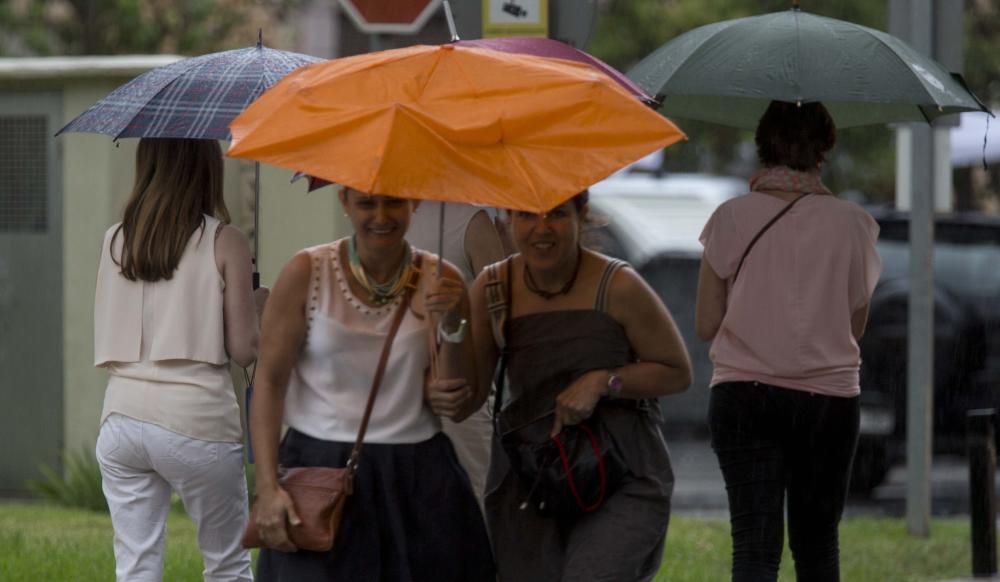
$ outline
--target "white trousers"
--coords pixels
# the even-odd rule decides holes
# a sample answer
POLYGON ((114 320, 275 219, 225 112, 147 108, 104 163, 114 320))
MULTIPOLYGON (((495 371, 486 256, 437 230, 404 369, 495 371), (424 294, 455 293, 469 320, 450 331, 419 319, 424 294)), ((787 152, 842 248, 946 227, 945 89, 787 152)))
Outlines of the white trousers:
POLYGON ((114 547, 117 582, 160 582, 163 576, 166 522, 172 490, 177 492, 197 529, 198 544, 203 556, 204 580, 213 582, 252 581, 250 553, 241 547, 240 541, 248 518, 247 493, 241 444, 205 441, 184 436, 154 425, 114 413, 102 424, 95 452, 102 471, 103 491, 109 505, 114 531, 114 547))
POLYGON ((478 502, 482 509, 491 453, 493 428, 492 417, 492 398, 488 398, 481 408, 473 413, 461 423, 456 423, 442 416, 442 429, 452 442, 460 463, 467 473, 469 477, 478 502))

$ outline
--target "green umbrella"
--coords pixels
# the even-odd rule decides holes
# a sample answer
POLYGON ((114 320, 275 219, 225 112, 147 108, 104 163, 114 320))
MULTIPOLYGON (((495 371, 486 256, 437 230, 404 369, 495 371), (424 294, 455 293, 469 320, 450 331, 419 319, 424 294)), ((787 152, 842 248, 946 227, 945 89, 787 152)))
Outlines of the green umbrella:
POLYGON ((627 74, 633 81, 662 101, 662 112, 671 117, 694 119, 743 128, 754 128, 771 100, 790 102, 823 102, 839 128, 880 123, 934 120, 938 116, 965 111, 987 111, 958 75, 949 74, 942 66, 895 37, 884 32, 840 20, 813 15, 794 8, 787 11, 725 21, 696 28, 673 39, 643 59, 627 74))

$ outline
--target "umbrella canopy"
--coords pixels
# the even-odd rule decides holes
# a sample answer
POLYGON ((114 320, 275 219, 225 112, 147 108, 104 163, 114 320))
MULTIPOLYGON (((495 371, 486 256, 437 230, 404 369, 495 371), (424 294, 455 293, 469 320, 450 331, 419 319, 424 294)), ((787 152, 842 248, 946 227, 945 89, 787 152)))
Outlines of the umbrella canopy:
POLYGON ((257 100, 231 124, 233 139, 228 155, 276 164, 365 192, 412 198, 479 204, 538 212, 549 210, 622 166, 686 137, 673 124, 643 104, 606 75, 589 66, 559 60, 462 46, 414 46, 334 60, 292 73, 257 100))
POLYGON ((523 54, 568 60, 589 65, 601 71, 613 79, 638 98, 650 105, 656 104, 655 98, 621 72, 596 57, 560 41, 544 37, 507 37, 456 41, 456 45, 485 48, 508 53, 523 54))
POLYGON ((666 115, 707 121, 735 127, 754 128, 770 101, 801 102, 823 102, 839 128, 889 122, 928 121, 945 114, 985 109, 960 78, 947 72, 937 63, 888 33, 839 20, 813 15, 794 8, 786 11, 704 25, 681 35, 657 49, 629 71, 629 77, 663 102, 662 110, 666 115))
MULTIPOLYGON (((604 73, 617 82, 626 90, 649 106, 658 105, 654 98, 622 73, 599 59, 558 40, 542 37, 508 37, 455 41, 455 45, 483 48, 504 52, 562 59, 590 65, 604 73)), ((330 184, 330 182, 298 172, 293 178, 293 182, 308 176, 308 189, 311 191, 330 184)))
POLYGON ((307 64, 320 62, 324 59, 301 54, 266 48, 259 44, 255 47, 219 52, 186 59, 148 71, 118 88, 71 121, 57 133, 82 132, 106 134, 115 138, 142 137, 210 139, 223 140, 230 139, 228 124, 265 90, 295 69, 307 64))

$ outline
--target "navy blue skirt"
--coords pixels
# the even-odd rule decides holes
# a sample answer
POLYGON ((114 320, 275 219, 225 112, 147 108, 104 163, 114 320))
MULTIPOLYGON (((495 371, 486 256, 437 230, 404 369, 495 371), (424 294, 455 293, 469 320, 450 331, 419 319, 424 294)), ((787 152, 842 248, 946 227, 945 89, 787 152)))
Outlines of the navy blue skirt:
MULTIPOLYGON (((257 562, 257 579, 262 582, 342 581, 359 582, 471 582, 496 580, 492 552, 483 519, 467 476, 460 466, 451 443, 442 432, 426 441, 413 444, 364 444, 352 496, 347 500, 343 520, 333 549, 328 552, 297 551, 291 554, 262 548, 257 562)), ((354 443, 323 441, 289 428, 279 452, 280 463, 285 466, 345 466, 354 443)))

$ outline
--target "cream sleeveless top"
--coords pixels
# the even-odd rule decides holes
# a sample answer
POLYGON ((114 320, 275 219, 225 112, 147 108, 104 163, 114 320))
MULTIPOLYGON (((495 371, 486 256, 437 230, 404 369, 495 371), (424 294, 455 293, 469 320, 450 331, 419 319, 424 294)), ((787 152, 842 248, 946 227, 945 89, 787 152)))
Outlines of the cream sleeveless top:
MULTIPOLYGON (((284 421, 289 426, 314 438, 340 442, 354 442, 369 394, 377 363, 394 314, 401 304, 401 297, 381 308, 368 307, 355 298, 345 277, 349 267, 340 263, 338 248, 346 239, 307 249, 312 261, 312 283, 307 305, 307 328, 306 339, 290 378, 285 403, 284 421)), ((401 323, 393 344, 364 442, 386 444, 415 443, 429 439, 439 432, 441 425, 424 400, 423 389, 425 373, 429 366, 429 343, 428 320, 422 313, 418 319, 411 305, 401 323)), ((414 297, 423 294, 426 282, 436 267, 436 257, 424 252, 422 270, 414 297)))
POLYGON ((101 421, 115 413, 155 424, 183 435, 210 441, 239 442, 242 438, 239 408, 230 375, 224 341, 223 316, 223 281, 215 260, 215 237, 222 223, 206 214, 204 226, 193 233, 172 279, 152 283, 125 279, 111 257, 121 254, 122 236, 118 236, 113 250, 110 242, 118 225, 106 232, 98 274, 95 304, 95 365, 107 368, 110 374, 101 421))

